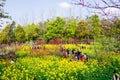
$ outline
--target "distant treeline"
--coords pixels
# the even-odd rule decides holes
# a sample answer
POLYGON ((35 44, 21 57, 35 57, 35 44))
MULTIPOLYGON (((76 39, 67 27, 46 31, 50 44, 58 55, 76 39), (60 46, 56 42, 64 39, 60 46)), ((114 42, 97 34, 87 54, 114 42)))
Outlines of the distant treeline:
POLYGON ((100 20, 99 16, 95 14, 89 17, 88 17, 84 20, 82 20, 74 18, 65 18, 57 17, 54 19, 43 22, 41 22, 37 24, 32 23, 25 26, 19 25, 15 26, 14 24, 8 24, 0 33, 0 43, 17 42, 21 42, 32 41, 41 40, 46 43, 52 43, 53 41, 64 42, 76 42, 85 41, 89 43, 89 41, 94 40, 98 38, 105 37, 111 37, 117 39, 115 40, 119 40, 120 38, 120 19, 117 18, 112 22, 108 20, 104 19, 100 20))

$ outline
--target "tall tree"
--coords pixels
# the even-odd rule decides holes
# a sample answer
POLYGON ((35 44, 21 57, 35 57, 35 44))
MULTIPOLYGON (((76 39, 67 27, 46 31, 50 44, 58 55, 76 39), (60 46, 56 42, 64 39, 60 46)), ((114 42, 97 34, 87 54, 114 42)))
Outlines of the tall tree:
POLYGON ((112 35, 112 22, 111 21, 106 19, 102 19, 101 21, 102 27, 102 32, 101 32, 103 36, 106 36, 111 37, 112 35))
POLYGON ((115 44, 116 51, 119 51, 120 53, 120 19, 116 19, 113 24, 113 26, 112 30, 114 38, 118 41, 115 42, 115 44))
POLYGON ((1 41, 2 43, 6 43, 15 41, 15 38, 13 30, 14 30, 15 26, 15 22, 13 20, 12 24, 8 24, 1 32, 1 41))
POLYGON ((22 26, 20 25, 19 25, 14 29, 15 39, 20 42, 24 42, 25 40, 25 32, 22 26))
POLYGON ((83 20, 81 20, 78 24, 76 28, 76 38, 80 39, 83 38, 88 38, 89 32, 88 25, 87 27, 87 22, 86 22, 83 20))
POLYGON ((56 18, 56 19, 48 22, 46 26, 46 32, 45 36, 48 41, 51 39, 56 38, 54 37, 61 38, 62 38, 64 33, 65 20, 59 17, 56 18))
POLYGON ((8 34, 9 38, 9 41, 13 42, 14 40, 15 42, 15 36, 13 31, 15 27, 15 22, 13 21, 9 28, 8 34))
POLYGON ((75 30, 77 25, 77 21, 74 19, 73 19, 69 21, 67 26, 65 30, 65 36, 69 41, 70 38, 74 38, 75 34, 75 30))
POLYGON ((102 27, 100 20, 98 16, 99 15, 92 15, 92 16, 88 18, 88 24, 90 28, 89 27, 90 31, 90 36, 94 38, 94 39, 100 36, 102 27))
POLYGON ((1 43, 5 43, 9 42, 9 38, 11 37, 8 36, 9 28, 10 28, 10 24, 8 24, 2 31, 0 37, 0 41, 1 43))
POLYGON ((45 29, 47 22, 46 22, 42 21, 44 22, 39 22, 38 25, 40 27, 41 31, 42 38, 45 38, 45 33, 46 29, 45 29))
POLYGON ((8 16, 8 13, 4 11, 4 8, 6 0, 0 0, 0 26, 1 28, 5 21, 3 20, 6 19, 10 18, 10 16, 8 16))
POLYGON ((35 40, 41 36, 41 30, 39 26, 34 24, 34 23, 31 24, 26 26, 25 30, 26 34, 26 38, 28 41, 31 40, 35 40))
POLYGON ((120 40, 120 19, 117 18, 114 22, 113 25, 113 29, 112 27, 113 34, 116 39, 120 40))

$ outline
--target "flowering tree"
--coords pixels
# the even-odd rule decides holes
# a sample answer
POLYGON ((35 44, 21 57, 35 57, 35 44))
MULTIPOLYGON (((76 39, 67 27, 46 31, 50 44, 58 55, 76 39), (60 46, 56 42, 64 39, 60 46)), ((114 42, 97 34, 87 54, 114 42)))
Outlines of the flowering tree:
POLYGON ((107 17, 107 19, 112 19, 116 17, 120 17, 119 14, 120 16, 120 0, 95 0, 97 1, 93 0, 89 1, 87 0, 77 0, 75 3, 75 5, 78 5, 89 8, 96 10, 93 12, 101 14, 103 16, 107 17))

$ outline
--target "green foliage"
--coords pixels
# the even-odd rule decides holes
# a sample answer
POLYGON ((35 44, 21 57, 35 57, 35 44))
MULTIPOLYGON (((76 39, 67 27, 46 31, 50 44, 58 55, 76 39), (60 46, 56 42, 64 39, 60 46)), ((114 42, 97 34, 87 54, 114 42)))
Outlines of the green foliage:
MULTIPOLYGON (((23 42, 27 40, 28 41, 39 39, 43 39, 49 41, 55 40, 59 38, 62 42, 63 39, 68 42, 73 39, 73 40, 77 40, 79 39, 84 40, 88 39, 89 40, 93 39, 95 41, 103 44, 107 44, 102 42, 104 42, 108 41, 109 44, 109 37, 111 38, 113 37, 117 39, 118 42, 120 39, 120 20, 118 19, 117 19, 112 23, 107 20, 103 20, 100 22, 98 15, 93 15, 87 19, 87 22, 83 20, 81 20, 77 23, 76 19, 70 19, 67 21, 64 19, 60 17, 56 17, 56 19, 50 20, 46 22, 41 22, 37 25, 33 23, 28 25, 22 29, 23 28, 17 27, 15 30, 14 30, 15 24, 14 21, 10 26, 9 24, 9 29, 7 26, 2 32, 1 30, 0 37, 0 42, 3 43, 12 42, 16 40, 17 41, 23 42), (101 36, 103 36, 107 39, 102 40, 101 36), (102 26, 101 28, 101 24, 102 22, 102 26), (14 31, 13 33, 13 29, 14 31)), ((110 45, 109 47, 111 47, 110 45)))
POLYGON ((1 33, 1 37, 0 42, 2 43, 6 43, 15 41, 15 36, 14 35, 13 28, 15 27, 15 23, 14 20, 12 24, 8 24, 2 31, 1 33))
POLYGON ((101 34, 107 37, 111 37, 113 33, 112 30, 112 22, 108 21, 110 20, 103 19, 101 20, 102 28, 101 34))
POLYGON ((30 41, 31 40, 35 40, 41 36, 41 30, 39 26, 34 24, 33 22, 32 24, 28 25, 27 26, 25 29, 25 31, 26 35, 25 35, 27 40, 30 41))
POLYGON ((90 36, 94 38, 98 37, 100 35, 102 27, 100 21, 99 17, 97 16, 99 15, 92 15, 92 16, 88 18, 88 23, 90 26, 89 25, 90 29, 90 36))
MULTIPOLYGON (((4 61, 0 61, 0 73, 2 70, 2 69, 6 67, 6 62, 4 61)), ((0 75, 1 77, 1 74, 0 75)))
POLYGON ((15 26, 15 22, 11 23, 13 24, 8 24, 1 32, 0 38, 1 36, 0 42, 3 43, 11 42, 15 41, 14 38, 15 38, 14 34, 13 29, 15 26))
POLYGON ((113 32, 114 37, 118 39, 119 41, 120 39, 120 19, 116 19, 113 24, 112 32, 113 32))
POLYGON ((111 60, 111 65, 113 65, 109 67, 112 67, 110 68, 116 71, 116 74, 117 72, 120 76, 120 55, 119 54, 117 55, 112 55, 111 60))
POLYGON ((112 35, 116 40, 115 45, 116 51, 120 51, 120 19, 117 18, 114 22, 113 25, 112 29, 111 32, 112 30, 112 35))
POLYGON ((5 13, 4 8, 6 0, 0 0, 0 19, 3 18, 8 18, 7 13, 5 13))
POLYGON ((9 28, 8 34, 9 38, 8 38, 10 42, 11 42, 15 41, 15 36, 13 30, 15 27, 15 22, 13 21, 9 28))
POLYGON ((88 37, 89 33, 88 27, 86 22, 82 20, 78 23, 78 24, 76 28, 76 37, 79 39, 83 38, 88 37))
POLYGON ((46 32, 45 36, 47 40, 49 40, 55 37, 56 34, 54 32, 53 22, 51 21, 52 22, 48 22, 46 26, 46 32))
POLYGON ((20 42, 24 42, 25 40, 25 32, 22 26, 20 25, 19 25, 15 28, 14 32, 16 40, 20 42))
POLYGON ((62 38, 63 36, 65 23, 65 20, 59 17, 58 16, 55 20, 51 21, 48 22, 46 26, 46 32, 45 36, 47 40, 49 40, 55 38, 55 37, 62 38))
POLYGON ((72 20, 68 22, 68 25, 65 30, 65 37, 69 39, 70 38, 74 38, 75 34, 75 31, 77 24, 76 20, 72 20))
POLYGON ((1 36, 0 41, 1 43, 5 43, 9 42, 9 38, 10 38, 8 35, 9 27, 10 29, 10 24, 9 24, 5 27, 6 28, 2 30, 4 31, 1 32, 0 38, 1 36))
POLYGON ((45 38, 45 33, 46 29, 45 29, 47 22, 41 22, 37 25, 39 26, 41 30, 41 34, 43 39, 45 38))
POLYGON ((116 50, 115 49, 115 45, 116 39, 112 37, 108 37, 104 36, 102 37, 101 37, 98 39, 97 40, 103 47, 102 46, 102 50, 104 50, 108 52, 116 50))

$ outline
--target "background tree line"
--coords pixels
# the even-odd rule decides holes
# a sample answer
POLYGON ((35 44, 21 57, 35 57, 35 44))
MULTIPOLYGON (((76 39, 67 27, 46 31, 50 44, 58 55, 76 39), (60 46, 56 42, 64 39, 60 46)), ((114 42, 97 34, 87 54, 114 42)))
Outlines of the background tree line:
POLYGON ((87 18, 85 19, 87 20, 78 20, 74 18, 68 19, 68 20, 64 18, 58 17, 54 18, 56 19, 45 21, 47 22, 40 22, 39 24, 35 24, 33 23, 26 26, 22 26, 20 25, 14 26, 12 22, 12 24, 8 24, 0 33, 0 43, 17 42, 15 41, 20 42, 33 41, 39 39, 46 40, 44 41, 49 42, 51 40, 58 38, 66 42, 68 42, 72 39, 79 40, 85 40, 87 41, 91 39, 94 40, 96 40, 102 37, 102 36, 107 37, 111 37, 117 39, 115 40, 120 40, 120 19, 116 18, 114 22, 112 22, 108 20, 104 19, 100 20, 100 18, 96 14, 91 16, 87 18))

